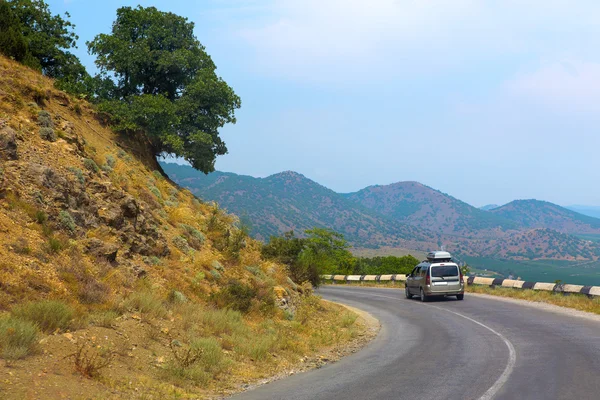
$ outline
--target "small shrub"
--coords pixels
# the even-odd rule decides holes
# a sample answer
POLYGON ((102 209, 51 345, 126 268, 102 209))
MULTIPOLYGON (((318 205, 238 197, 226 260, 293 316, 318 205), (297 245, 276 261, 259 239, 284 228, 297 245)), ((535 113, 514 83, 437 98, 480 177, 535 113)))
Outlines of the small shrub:
POLYGON ((187 240, 190 246, 197 250, 200 250, 206 239, 205 235, 197 229, 189 225, 185 224, 179 224, 180 229, 182 229, 187 240))
POLYGON ((204 272, 198 272, 192 280, 192 285, 195 286, 199 286, 200 282, 204 280, 206 276, 204 272))
POLYGON ((63 210, 59 212, 59 222, 61 226, 62 227, 67 230, 71 233, 74 233, 76 230, 77 225, 76 225, 74 220, 70 213, 65 210, 63 210))
POLYGON ((348 328, 354 324, 358 316, 357 314, 347 311, 342 314, 341 319, 341 323, 344 328, 348 328))
POLYGON ((110 351, 102 351, 94 347, 86 348, 86 344, 82 344, 78 348, 76 352, 68 356, 73 359, 75 370, 83 376, 87 378, 95 378, 99 376, 101 370, 109 366, 115 355, 115 353, 110 351))
POLYGON ((39 131, 39 134, 42 139, 52 142, 56 142, 57 137, 53 128, 46 127, 42 127, 39 131))
POLYGON ((83 162, 85 168, 89 170, 90 172, 97 173, 101 170, 100 169, 93 159, 85 158, 83 162))
MULTIPOLYGON (((48 238, 47 251, 52 254, 56 254, 62 251, 66 246, 66 245, 64 241, 54 236, 51 236, 48 238)), ((51 235, 51 231, 49 227, 47 232, 45 228, 45 232, 46 236, 51 235)), ((46 226, 43 227, 46 228, 46 226)))
POLYGON ((212 263, 212 266, 215 270, 220 271, 224 271, 224 267, 223 266, 218 260, 214 260, 212 263))
POLYGON ((162 199, 162 195, 160 191, 156 186, 150 185, 148 188, 152 194, 158 198, 158 199, 162 199))
POLYGON ((122 159, 126 157, 127 155, 127 154, 124 150, 120 149, 118 149, 117 154, 118 157, 122 159))
POLYGON ((123 302, 122 306, 125 310, 132 311, 137 311, 141 313, 150 315, 159 318, 164 317, 167 313, 167 311, 163 304, 164 303, 152 293, 148 291, 141 292, 137 292, 133 293, 123 302))
POLYGON ((254 288, 234 280, 232 280, 219 292, 213 295, 213 300, 218 307, 223 308, 228 308, 245 313, 249 311, 252 305, 252 300, 256 297, 257 292, 254 288))
POLYGON ((13 307, 11 314, 15 317, 36 324, 42 332, 50 333, 57 330, 64 330, 69 327, 74 314, 73 308, 59 301, 47 300, 41 300, 43 301, 31 302, 13 307))
POLYGON ((35 220, 38 224, 42 225, 46 223, 47 219, 47 215, 44 211, 38 210, 35 215, 35 220))
POLYGON ((114 168, 116 164, 116 160, 114 156, 109 154, 109 155, 106 156, 106 165, 110 167, 112 169, 114 168))
POLYGON ((32 353, 37 349, 38 329, 34 323, 12 317, 5 317, 0 319, 0 356, 5 359, 10 360, 20 359, 32 353))
POLYGON ((213 270, 210 271, 211 276, 216 280, 220 280, 221 278, 221 274, 217 271, 213 269, 213 270))
POLYGON ((177 236, 172 239, 172 243, 181 251, 184 253, 188 254, 192 252, 193 251, 191 247, 190 247, 186 238, 182 236, 177 236))
POLYGON ((73 173, 81 185, 85 184, 85 178, 81 169, 74 167, 69 167, 68 170, 73 173))
POLYGON ((46 111, 41 109, 38 113, 38 118, 37 116, 38 124, 39 126, 49 128, 53 128, 54 126, 51 115, 46 111))
POLYGON ((173 304, 181 304, 187 302, 187 298, 184 294, 180 292, 175 290, 171 290, 167 298, 168 301, 173 304))
POLYGON ((81 115, 82 113, 82 108, 80 104, 79 103, 75 103, 74 106, 74 110, 77 115, 81 115))
POLYGON ((105 284, 94 279, 90 277, 80 289, 78 296, 79 300, 84 304, 99 304, 104 303, 108 299, 110 292, 109 287, 105 284))
POLYGON ((208 383, 210 379, 215 377, 220 373, 226 371, 232 361, 224 356, 218 341, 214 338, 201 338, 193 340, 189 346, 179 349, 173 343, 180 343, 176 341, 171 341, 171 348, 173 356, 171 362, 167 365, 165 369, 172 377, 180 379, 191 380, 198 384, 204 384, 208 383))
POLYGON ((149 256, 145 256, 141 259, 148 265, 156 266, 161 264, 161 260, 157 256, 153 256, 147 257, 149 256))

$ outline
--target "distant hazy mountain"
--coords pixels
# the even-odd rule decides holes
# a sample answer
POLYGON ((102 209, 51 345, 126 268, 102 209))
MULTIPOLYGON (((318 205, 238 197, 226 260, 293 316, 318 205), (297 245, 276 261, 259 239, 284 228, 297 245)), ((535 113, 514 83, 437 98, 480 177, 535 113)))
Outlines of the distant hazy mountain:
POLYGON ((398 221, 438 232, 456 235, 472 235, 485 230, 504 230, 518 227, 515 223, 500 216, 495 215, 479 209, 448 195, 417 182, 400 182, 383 186, 371 186, 354 193, 344 195, 349 199, 398 221))
POLYGON ((482 210, 487 211, 500 207, 496 204, 487 204, 489 205, 485 205, 479 208, 482 210))
POLYGON ((421 249, 437 248, 438 235, 413 226, 398 223, 350 201, 343 196, 295 172, 287 171, 264 178, 256 178, 229 173, 217 172, 206 175, 186 166, 171 164, 161 164, 164 170, 170 178, 202 199, 219 202, 220 206, 248 221, 253 235, 262 240, 268 239, 271 235, 279 235, 291 229, 301 235, 304 230, 316 227, 327 227, 343 233, 348 240, 361 247, 388 246, 421 249))
POLYGON ((565 207, 566 208, 579 213, 581 214, 600 219, 600 207, 598 206, 589 206, 574 205, 565 207))
POLYGON ((546 228, 553 229, 557 231, 572 234, 600 234, 600 219, 584 215, 549 202, 537 200, 516 200, 497 208, 489 211, 489 213, 517 222, 521 228, 546 228))
POLYGON ((440 244, 458 255, 515 259, 546 259, 565 260, 596 259, 600 254, 600 220, 580 214, 548 202, 533 200, 520 200, 486 211, 471 206, 453 197, 416 182, 400 182, 392 185, 368 187, 355 193, 339 194, 295 172, 287 171, 264 178, 257 178, 230 173, 216 172, 206 175, 186 166, 162 164, 163 169, 175 181, 206 201, 217 201, 220 206, 237 215, 250 226, 252 235, 261 240, 293 230, 299 234, 312 227, 327 227, 342 233, 357 248, 375 248, 379 247, 424 250, 438 249, 440 244))

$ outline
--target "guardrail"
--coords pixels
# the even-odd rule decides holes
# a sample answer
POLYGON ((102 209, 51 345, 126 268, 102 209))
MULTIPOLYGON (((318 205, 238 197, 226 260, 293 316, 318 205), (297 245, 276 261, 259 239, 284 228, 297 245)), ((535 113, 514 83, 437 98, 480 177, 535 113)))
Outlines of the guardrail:
MULTIPOLYGON (((589 286, 559 283, 553 283, 535 282, 516 280, 497 278, 490 278, 469 276, 463 280, 469 285, 479 285, 496 286, 509 288, 539 290, 563 293, 578 293, 590 296, 600 296, 600 286, 589 286)), ((406 281, 406 274, 389 274, 387 275, 322 275, 321 277, 324 281, 357 282, 365 282, 406 281)))

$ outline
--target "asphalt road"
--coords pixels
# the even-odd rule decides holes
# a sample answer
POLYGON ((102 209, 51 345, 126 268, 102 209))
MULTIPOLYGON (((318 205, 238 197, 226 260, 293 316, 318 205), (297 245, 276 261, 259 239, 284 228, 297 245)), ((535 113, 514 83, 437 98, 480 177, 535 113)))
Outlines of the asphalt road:
POLYGON ((382 327, 380 334, 364 349, 333 364, 271 383, 233 397, 235 399, 349 399, 520 399, 600 399, 600 322, 499 300, 465 295, 464 302, 449 298, 425 303, 405 299, 403 291, 388 289, 326 286, 318 291, 324 298, 365 310, 380 320, 382 327))

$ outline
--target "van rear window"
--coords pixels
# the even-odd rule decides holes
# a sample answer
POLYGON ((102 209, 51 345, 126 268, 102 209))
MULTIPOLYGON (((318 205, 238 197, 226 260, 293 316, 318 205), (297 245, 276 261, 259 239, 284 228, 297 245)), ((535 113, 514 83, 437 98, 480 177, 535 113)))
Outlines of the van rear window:
POLYGON ((435 266, 431 268, 431 276, 434 277, 452 277, 457 276, 459 275, 457 266, 435 266))

